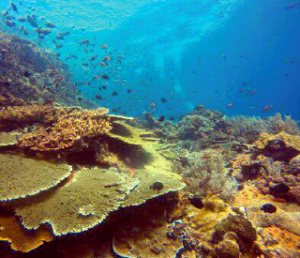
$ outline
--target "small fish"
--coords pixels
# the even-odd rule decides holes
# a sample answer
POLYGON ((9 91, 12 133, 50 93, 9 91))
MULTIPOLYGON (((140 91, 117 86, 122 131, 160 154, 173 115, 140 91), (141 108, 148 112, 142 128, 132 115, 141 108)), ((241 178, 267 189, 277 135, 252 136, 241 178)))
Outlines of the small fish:
POLYGON ((153 102, 151 102, 150 105, 154 111, 156 108, 156 104, 153 102))
POLYGON ((13 20, 17 19, 13 16, 10 15, 5 17, 7 18, 5 19, 9 20, 13 20))
POLYGON ((95 98, 99 100, 103 99, 102 98, 101 95, 95 95, 95 98))
POLYGON ((68 31, 64 32, 62 32, 62 33, 63 36, 67 36, 71 33, 68 31))
POLYGON ((164 103, 168 102, 167 101, 167 99, 165 98, 161 98, 161 102, 164 103))
POLYGON ((18 21, 23 22, 27 21, 26 20, 24 17, 20 17, 19 19, 18 17, 18 21))
POLYGON ((97 55, 93 55, 89 60, 91 62, 95 60, 97 59, 95 58, 99 57, 97 55))
POLYGON ((254 90, 249 92, 248 91, 247 96, 251 96, 257 93, 256 92, 255 90, 254 90))
POLYGON ((118 94, 118 92, 114 91, 112 94, 112 96, 117 96, 118 94))
POLYGON ((103 84, 102 89, 106 90, 108 88, 104 85, 103 84))
POLYGON ((131 89, 127 89, 126 92, 128 93, 132 93, 134 91, 131 89))
POLYGON ((105 74, 103 74, 102 77, 102 79, 107 80, 109 80, 109 76, 105 74))
POLYGON ((53 23, 49 22, 46 22, 46 27, 51 28, 56 28, 56 27, 53 23))
POLYGON ((38 28, 39 27, 36 21, 36 19, 35 21, 33 14, 32 16, 28 15, 26 15, 26 19, 31 25, 32 26, 38 28))
POLYGON ((8 20, 3 20, 4 23, 9 27, 15 27, 16 24, 14 24, 16 23, 8 20))
POLYGON ((29 35, 28 30, 27 29, 23 29, 23 34, 27 36, 29 35))
POLYGON ((89 40, 83 40, 78 43, 80 45, 89 45, 89 40))
POLYGON ((11 1, 11 6, 14 12, 18 12, 17 6, 12 2, 11 1))
POLYGON ((246 90, 246 88, 243 88, 239 90, 239 93, 244 93, 246 90))
POLYGON ((108 47, 108 45, 101 45, 102 50, 103 49, 107 49, 108 47))
POLYGON ((62 33, 59 33, 54 37, 59 40, 64 40, 64 37, 62 33))
POLYGON ((8 13, 8 10, 3 11, 1 12, 2 16, 6 17, 4 16, 8 15, 9 11, 8 13))
POLYGON ((233 103, 229 103, 228 105, 227 103, 227 108, 232 108, 234 104, 233 103))
POLYGON ((39 28, 35 30, 37 31, 36 32, 39 34, 47 35, 51 33, 52 31, 49 29, 43 28, 39 28))
POLYGON ((93 79, 95 80, 100 78, 100 76, 98 75, 94 75, 93 79))
POLYGON ((263 108, 263 112, 268 112, 272 107, 272 105, 268 105, 263 108))
POLYGON ((285 10, 289 10, 299 6, 300 4, 300 2, 292 2, 294 3, 287 4, 284 8, 285 10))
POLYGON ((32 74, 28 71, 25 71, 24 74, 25 77, 30 77, 31 75, 32 74))
POLYGON ((158 121, 160 122, 164 122, 165 120, 165 116, 163 115, 159 117, 158 121))
POLYGON ((59 49, 63 47, 63 45, 61 44, 56 44, 56 48, 59 49))

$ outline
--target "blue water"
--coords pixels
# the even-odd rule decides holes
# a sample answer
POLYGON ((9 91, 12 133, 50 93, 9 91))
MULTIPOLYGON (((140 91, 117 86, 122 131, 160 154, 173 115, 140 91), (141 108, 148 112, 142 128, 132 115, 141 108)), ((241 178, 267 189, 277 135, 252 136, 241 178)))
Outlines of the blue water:
MULTIPOLYGON (((142 112, 151 110, 150 102, 156 104, 156 117, 161 115, 178 117, 189 112, 198 104, 209 108, 219 110, 230 116, 241 115, 267 116, 279 112, 290 115, 295 119, 300 120, 300 31, 300 5, 287 9, 286 6, 298 2, 291 0, 236 0, 226 1, 204 0, 126 0, 84 0, 28 0, 13 2, 18 6, 19 14, 10 13, 18 17, 35 14, 40 27, 44 27, 45 21, 53 22, 57 27, 43 40, 39 40, 33 28, 27 23, 17 23, 17 28, 10 28, 1 23, 2 28, 22 36, 18 29, 24 25, 30 32, 28 38, 45 47, 61 54, 60 58, 67 63, 72 74, 74 82, 91 82, 88 86, 77 86, 78 93, 99 105, 112 109, 121 107, 117 112, 133 116, 142 116, 142 112), (81 63, 98 64, 107 55, 111 57, 108 67, 84 67, 81 63), (56 44, 60 43, 64 46, 58 50, 53 42, 56 33, 70 31, 63 41, 56 40, 56 44), (95 47, 80 46, 78 42, 88 39, 95 47), (64 60, 69 54, 78 56, 78 59, 64 60), (273 105, 269 112, 262 112, 263 107, 273 105), (101 48, 102 43, 108 45, 108 52, 101 48), (94 54, 98 55, 95 61, 88 61, 94 54), (102 74, 107 74, 110 80, 101 79, 102 74), (98 87, 107 85, 107 90, 100 91, 98 87), (94 95, 101 95, 102 100, 97 100, 94 95), (100 79, 93 79, 95 75, 99 75, 100 79), (114 90, 119 95, 113 96, 114 90), (163 97, 168 102, 161 102, 163 97), (117 60, 121 55, 122 61, 117 60), (87 52, 93 48, 94 52, 87 52)), ((0 0, 0 10, 9 8, 9 0, 0 0)))

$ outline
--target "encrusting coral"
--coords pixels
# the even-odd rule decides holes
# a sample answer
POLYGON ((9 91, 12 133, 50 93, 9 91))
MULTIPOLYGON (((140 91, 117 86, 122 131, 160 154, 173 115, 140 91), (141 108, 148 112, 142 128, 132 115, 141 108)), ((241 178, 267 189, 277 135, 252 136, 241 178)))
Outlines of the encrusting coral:
POLYGON ((38 194, 55 186, 70 175, 72 169, 71 166, 64 164, 56 164, 41 160, 32 159, 16 155, 0 154, 0 174, 1 178, 0 183, 0 201, 7 201, 26 197, 38 194))

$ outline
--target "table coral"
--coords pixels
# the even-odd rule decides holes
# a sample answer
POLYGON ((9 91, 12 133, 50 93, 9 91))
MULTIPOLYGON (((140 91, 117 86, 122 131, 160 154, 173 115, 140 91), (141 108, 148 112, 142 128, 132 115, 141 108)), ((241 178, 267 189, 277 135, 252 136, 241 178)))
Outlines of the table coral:
POLYGON ((55 186, 70 175, 71 167, 65 164, 56 164, 45 161, 27 158, 14 155, 0 154, 0 174, 1 178, 0 183, 0 201, 7 201, 32 196, 49 189, 55 186))
POLYGON ((18 141, 17 142, 17 138, 21 136, 21 133, 16 132, 4 133, 6 132, 1 132, 0 135, 0 147, 5 147, 17 145, 18 141))
POLYGON ((0 217, 0 241, 6 241, 11 243, 11 248, 16 251, 23 252, 29 252, 33 250, 47 242, 54 240, 54 237, 50 229, 43 227, 38 228, 36 231, 28 231, 23 228, 20 224, 18 220, 14 215, 10 214, 6 214, 2 210, 0 217))
POLYGON ((56 236, 64 235, 70 233, 77 233, 88 230, 99 224, 108 216, 110 212, 118 209, 126 197, 136 184, 134 181, 128 180, 123 176, 116 173, 95 168, 96 169, 84 169, 76 173, 74 180, 70 183, 58 189, 42 200, 44 201, 33 200, 29 202, 24 202, 24 204, 16 207, 15 212, 21 219, 21 223, 28 229, 37 229, 42 223, 48 223, 52 226, 53 232, 56 236), (82 212, 86 205, 90 205, 93 212, 85 213, 82 212))

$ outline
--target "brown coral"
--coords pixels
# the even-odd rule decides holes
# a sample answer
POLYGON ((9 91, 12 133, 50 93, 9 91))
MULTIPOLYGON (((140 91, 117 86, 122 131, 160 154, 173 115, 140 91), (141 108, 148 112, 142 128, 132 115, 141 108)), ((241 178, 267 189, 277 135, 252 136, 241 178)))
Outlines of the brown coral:
POLYGON ((25 134, 20 140, 18 145, 22 148, 28 148, 32 150, 43 151, 54 151, 70 149, 83 146, 86 139, 106 134, 111 130, 111 128, 109 120, 103 116, 107 113, 107 109, 98 109, 96 110, 77 110, 61 115, 64 112, 60 112, 60 116, 55 117, 55 118, 48 116, 48 120, 58 120, 52 125, 47 127, 43 127, 31 133, 25 134))

